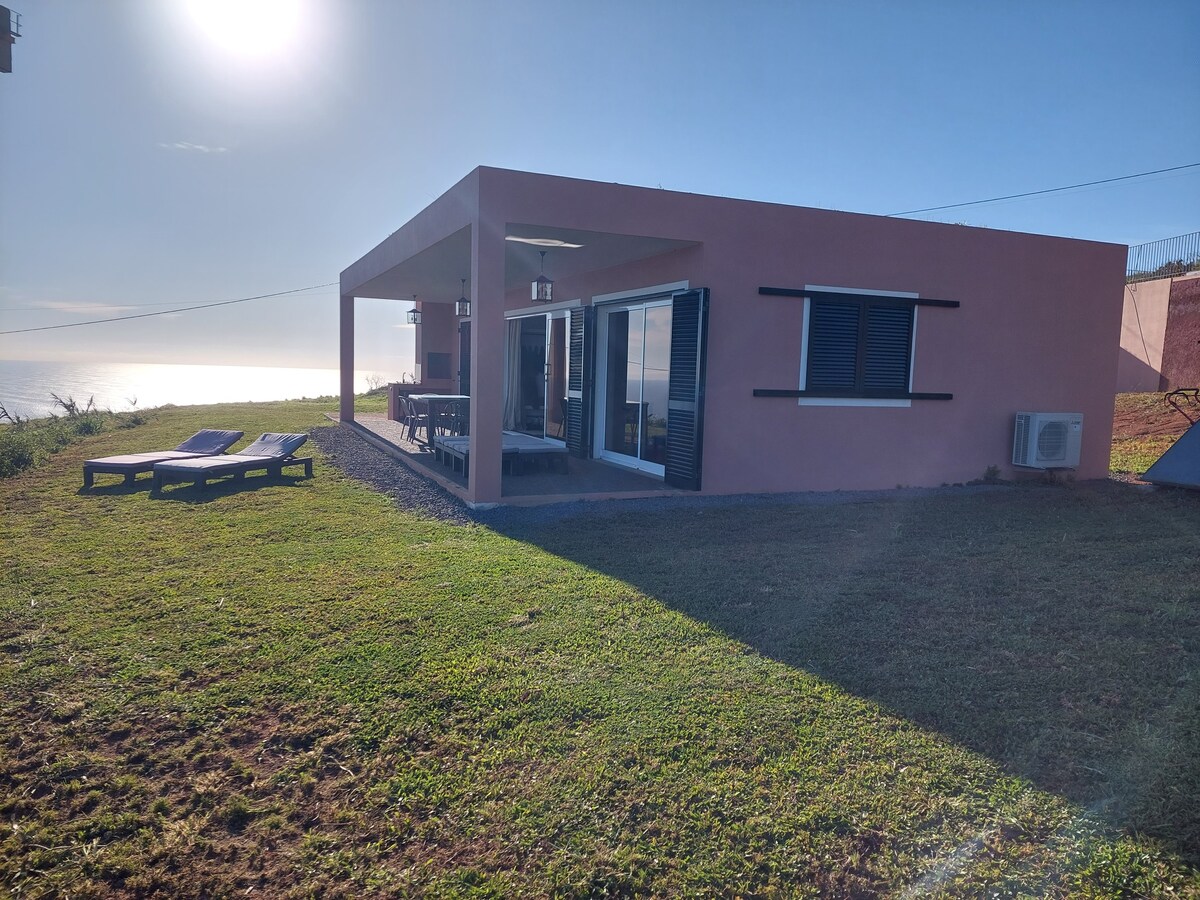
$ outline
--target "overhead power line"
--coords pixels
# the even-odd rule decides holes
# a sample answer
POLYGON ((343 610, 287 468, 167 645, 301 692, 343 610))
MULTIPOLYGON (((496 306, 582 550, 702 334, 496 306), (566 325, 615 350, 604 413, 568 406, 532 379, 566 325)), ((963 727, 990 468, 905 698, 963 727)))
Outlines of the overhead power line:
POLYGON ((958 208, 1065 191, 1080 188, 1106 184, 1194 168, 1200 167, 1200 162, 1100 180, 991 198, 886 214, 893 217, 958 208))
MULTIPOLYGON (((130 315, 4 331, 0 331, 0 335, 18 334, 77 327, 160 316, 211 308, 289 295, 335 285, 339 282, 329 282, 302 288, 216 302, 130 315)), ((889 218, 952 209, 1061 192, 1075 189, 1108 184, 1161 174, 1181 171, 1200 167, 1200 162, 1093 181, 990 198, 911 210, 886 214, 889 218)), ((143 304, 147 306, 166 304, 143 304)))
POLYGON ((277 292, 166 310, 77 322, 4 331, 0 331, 0 335, 16 334, 59 329, 167 315, 177 313, 241 303, 299 293, 305 291, 337 285, 337 281, 290 290, 277 292))
POLYGON ((95 303, 72 306, 65 305, 0 307, 0 313, 15 312, 68 312, 100 308, 111 308, 115 310, 145 309, 163 307, 176 307, 180 300, 154 303, 127 304, 123 303, 95 303))

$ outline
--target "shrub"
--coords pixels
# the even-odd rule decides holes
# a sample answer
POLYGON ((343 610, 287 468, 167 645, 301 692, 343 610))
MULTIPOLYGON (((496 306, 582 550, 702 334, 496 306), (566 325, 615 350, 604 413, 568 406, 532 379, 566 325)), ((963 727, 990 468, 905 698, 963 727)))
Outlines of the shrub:
POLYGON ((149 416, 142 411, 118 414, 96 408, 93 397, 82 405, 69 396, 63 397, 50 393, 56 408, 61 409, 63 414, 53 414, 43 419, 28 419, 11 413, 0 403, 0 478, 10 478, 29 468, 42 464, 52 455, 82 437, 98 434, 110 427, 132 428, 149 421, 149 416))

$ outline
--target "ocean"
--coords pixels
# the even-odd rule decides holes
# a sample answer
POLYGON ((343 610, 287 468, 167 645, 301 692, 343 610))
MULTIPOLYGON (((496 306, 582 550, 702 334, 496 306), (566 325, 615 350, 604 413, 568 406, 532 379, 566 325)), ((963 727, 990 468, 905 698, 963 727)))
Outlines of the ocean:
MULTIPOLYGON (((339 372, 335 369, 123 363, 73 363, 0 360, 0 403, 10 415, 31 418, 63 412, 55 404, 51 393, 83 405, 92 397, 97 407, 117 412, 155 407, 167 404, 186 405, 250 401, 265 401, 336 395, 339 389, 339 372)), ((356 372, 356 393, 367 390, 370 372, 356 372)))

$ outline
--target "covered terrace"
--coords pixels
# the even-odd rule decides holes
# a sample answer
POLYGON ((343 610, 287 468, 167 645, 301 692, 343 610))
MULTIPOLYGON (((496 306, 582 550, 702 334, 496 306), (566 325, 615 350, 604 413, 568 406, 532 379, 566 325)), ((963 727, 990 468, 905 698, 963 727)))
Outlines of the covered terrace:
MULTIPOLYGON (((669 490, 661 479, 591 459, 586 439, 580 439, 585 412, 582 369, 573 365, 580 348, 566 337, 574 311, 591 304, 593 296, 637 285, 679 282, 702 245, 694 237, 676 233, 678 224, 642 202, 612 203, 611 185, 479 167, 340 275, 340 421, 434 479, 472 505, 585 497, 637 496, 669 490), (405 387, 416 393, 469 395, 469 473, 464 476, 434 462, 430 448, 411 441, 392 416, 356 415, 353 403, 355 298, 414 300, 420 319, 416 329, 416 385, 405 387), (541 415, 527 411, 519 426, 514 426, 512 400, 517 332, 509 323, 540 316, 545 318, 545 378, 541 415), (566 473, 532 468, 520 475, 503 473, 502 435, 508 427, 532 434, 541 422, 543 440, 565 443, 571 454, 566 473), (552 301, 534 304, 530 286, 543 269, 555 281, 552 301), (456 308, 460 299, 469 300, 469 315, 456 308), (569 429, 567 409, 573 402, 574 418, 569 429)), ((628 195, 635 200, 653 192, 637 191, 628 195)))

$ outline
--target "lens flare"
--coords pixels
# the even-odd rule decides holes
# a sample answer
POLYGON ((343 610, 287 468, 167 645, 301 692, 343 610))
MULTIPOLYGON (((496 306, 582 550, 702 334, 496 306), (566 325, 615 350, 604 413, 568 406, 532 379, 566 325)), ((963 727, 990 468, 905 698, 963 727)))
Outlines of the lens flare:
POLYGON ((185 0, 184 8, 189 25, 202 40, 214 49, 232 58, 249 62, 263 62, 276 60, 287 54, 300 51, 305 26, 310 22, 308 4, 303 0, 185 0))

